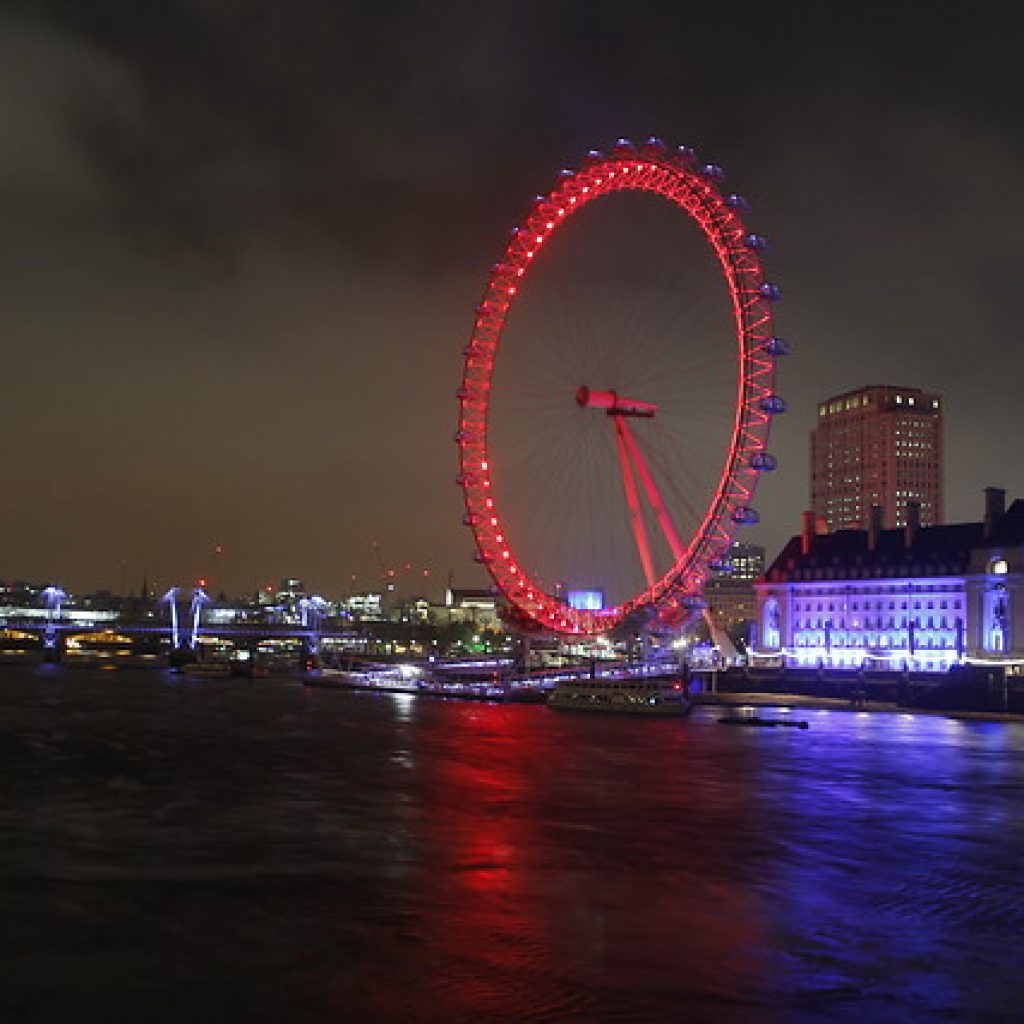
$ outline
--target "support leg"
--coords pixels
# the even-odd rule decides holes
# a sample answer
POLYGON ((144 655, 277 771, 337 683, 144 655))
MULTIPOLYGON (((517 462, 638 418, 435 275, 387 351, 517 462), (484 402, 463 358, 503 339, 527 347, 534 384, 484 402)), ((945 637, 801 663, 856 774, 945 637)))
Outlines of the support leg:
POLYGON ((615 426, 617 447, 624 489, 631 516, 633 531, 642 567, 648 587, 653 586, 656 579, 654 572, 650 548, 633 471, 630 461, 629 441, 630 436, 621 416, 616 415, 612 417, 615 426))

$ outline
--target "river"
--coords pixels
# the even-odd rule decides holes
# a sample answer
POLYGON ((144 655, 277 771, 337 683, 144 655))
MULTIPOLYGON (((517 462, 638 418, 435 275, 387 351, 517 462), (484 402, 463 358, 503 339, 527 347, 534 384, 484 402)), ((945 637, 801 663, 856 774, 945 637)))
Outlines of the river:
POLYGON ((799 710, 808 730, 725 728, 709 707, 679 721, 557 711, 544 707, 310 689, 291 679, 188 680, 161 670, 113 671, 43 666, 0 668, 0 921, 0 1021, 622 1022, 1019 1021, 1024 993, 1024 725, 898 714, 799 710))

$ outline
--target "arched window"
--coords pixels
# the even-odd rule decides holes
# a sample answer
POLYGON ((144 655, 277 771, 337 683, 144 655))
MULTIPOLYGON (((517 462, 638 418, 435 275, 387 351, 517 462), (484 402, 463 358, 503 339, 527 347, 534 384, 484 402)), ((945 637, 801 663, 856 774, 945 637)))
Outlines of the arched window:
POLYGON ((768 649, 776 649, 780 647, 780 621, 778 600, 773 596, 766 599, 763 609, 763 628, 764 646, 768 649))
POLYGON ((983 641, 986 650, 993 652, 1005 652, 1009 647, 1009 635, 1010 619, 1009 596, 1002 584, 984 594, 983 609, 983 641))

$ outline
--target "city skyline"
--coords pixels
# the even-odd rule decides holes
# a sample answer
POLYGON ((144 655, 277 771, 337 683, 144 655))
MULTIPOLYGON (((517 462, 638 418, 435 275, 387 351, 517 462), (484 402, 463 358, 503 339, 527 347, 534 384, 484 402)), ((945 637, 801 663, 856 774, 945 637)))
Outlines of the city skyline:
POLYGON ((1024 473, 1002 457, 1000 439, 1020 429, 1009 278, 1020 246, 1015 224, 1024 139, 1008 112, 1010 31, 889 11, 885 37, 851 11, 826 28, 784 11, 742 33, 742 12, 631 12, 563 3, 475 13, 407 13, 399 33, 385 15, 350 14, 306 2, 285 18, 199 14, 183 3, 156 13, 117 3, 84 12, 22 6, 2 16, 7 145, 0 153, 0 205, 9 228, 3 279, 9 357, 7 423, 19 437, 6 454, 0 578, 53 579, 75 590, 135 588, 142 577, 186 584, 205 575, 230 593, 245 593, 291 572, 332 593, 389 565, 429 565, 436 581, 483 582, 461 519, 453 435, 461 353, 486 271, 532 194, 551 185, 559 168, 624 134, 689 143, 725 167, 729 183, 753 201, 752 223, 774 243, 764 262, 784 290, 777 326, 794 346, 778 386, 790 404, 772 436, 781 467, 757 495, 763 525, 738 537, 777 552, 807 506, 807 439, 818 400, 883 378, 942 393, 947 411, 947 522, 971 519, 975 493, 987 484, 1024 494, 1024 473), (703 45, 709 33, 728 34, 734 48, 726 68, 703 45), (535 32, 537 17, 551 27, 543 42, 535 32))

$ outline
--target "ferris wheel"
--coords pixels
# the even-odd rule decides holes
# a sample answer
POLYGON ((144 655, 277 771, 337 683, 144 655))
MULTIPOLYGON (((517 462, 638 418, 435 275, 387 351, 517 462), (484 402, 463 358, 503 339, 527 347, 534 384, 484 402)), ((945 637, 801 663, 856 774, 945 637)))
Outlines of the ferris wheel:
POLYGON ((770 425, 786 404, 774 391, 776 361, 789 347, 773 330, 772 310, 781 290, 762 275, 761 256, 768 242, 745 226, 746 200, 724 188, 721 168, 698 162, 692 150, 651 139, 639 146, 620 139, 607 155, 592 150, 579 168, 562 170, 554 189, 536 197, 488 276, 464 357, 457 441, 466 516, 481 561, 523 626, 566 636, 590 636, 610 631, 631 616, 655 614, 676 623, 698 608, 705 581, 724 568, 736 532, 759 521, 752 500, 759 476, 777 465, 767 448, 770 425))

